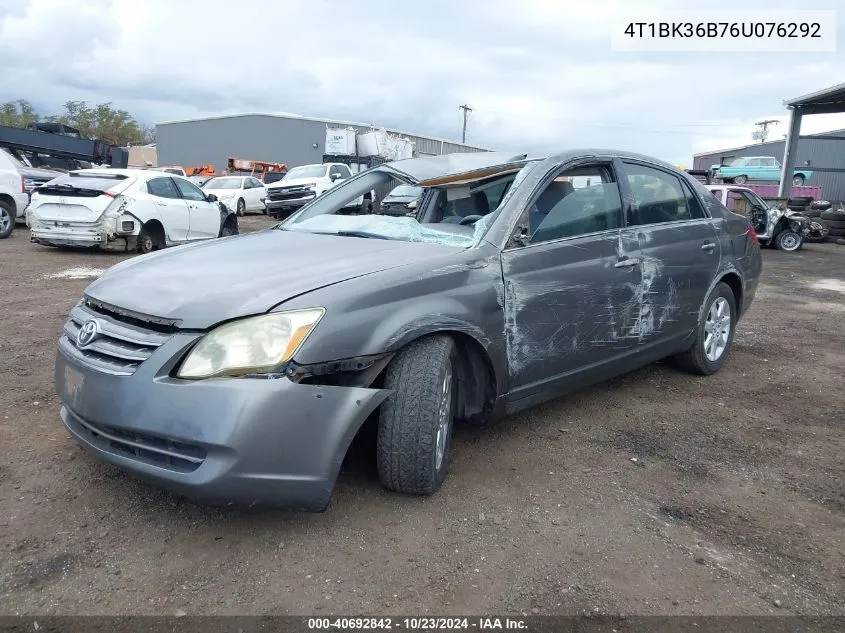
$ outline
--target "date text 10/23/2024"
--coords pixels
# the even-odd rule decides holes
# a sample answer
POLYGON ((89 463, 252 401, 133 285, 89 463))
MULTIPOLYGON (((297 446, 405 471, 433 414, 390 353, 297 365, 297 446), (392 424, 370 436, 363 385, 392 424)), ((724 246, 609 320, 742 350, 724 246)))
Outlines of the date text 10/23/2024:
POLYGON ((430 630, 434 631, 457 630, 524 630, 528 628, 525 620, 506 617, 404 617, 400 618, 386 617, 336 617, 334 618, 308 618, 307 625, 308 629, 314 631, 322 631, 343 630, 347 631, 386 630, 430 630))

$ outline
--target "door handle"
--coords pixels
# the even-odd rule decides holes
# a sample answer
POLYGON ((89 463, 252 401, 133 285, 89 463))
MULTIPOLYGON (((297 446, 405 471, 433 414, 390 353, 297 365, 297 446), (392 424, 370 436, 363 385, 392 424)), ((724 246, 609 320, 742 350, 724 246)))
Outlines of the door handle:
POLYGON ((631 268, 639 264, 639 259, 633 258, 627 258, 617 262, 614 266, 616 268, 631 268))
POLYGON ((701 246, 701 250, 709 252, 712 252, 715 248, 716 244, 712 242, 706 242, 701 246))
POLYGON ((156 201, 156 205, 161 206, 167 206, 167 203, 162 201, 156 201))

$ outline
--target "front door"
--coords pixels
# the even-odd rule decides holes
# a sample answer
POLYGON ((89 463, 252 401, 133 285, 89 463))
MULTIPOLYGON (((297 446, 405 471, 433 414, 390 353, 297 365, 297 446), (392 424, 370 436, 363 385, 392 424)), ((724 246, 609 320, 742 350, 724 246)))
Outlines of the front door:
POLYGON ((221 226, 221 215, 220 208, 217 202, 208 202, 203 191, 189 181, 179 178, 173 179, 182 196, 189 206, 190 221, 189 240, 214 238, 218 236, 221 226))
POLYGON ((689 184, 672 172, 652 165, 627 160, 622 162, 626 175, 622 188, 627 187, 634 202, 632 225, 636 228, 641 252, 642 293, 640 344, 671 344, 690 335, 697 325, 699 313, 721 259, 720 241, 712 219, 706 216, 703 206, 689 184))
POLYGON ((544 186, 529 205, 522 223, 526 232, 502 252, 507 352, 510 372, 512 398, 517 400, 556 386, 582 370, 599 368, 630 351, 636 339, 640 276, 638 265, 639 245, 635 233, 624 227, 620 190, 612 162, 591 161, 554 169, 549 173, 544 186))
POLYGON ((147 181, 147 190, 150 195, 151 200, 162 222, 167 240, 171 242, 183 242, 187 240, 190 226, 189 208, 180 195, 170 176, 161 176, 147 181))

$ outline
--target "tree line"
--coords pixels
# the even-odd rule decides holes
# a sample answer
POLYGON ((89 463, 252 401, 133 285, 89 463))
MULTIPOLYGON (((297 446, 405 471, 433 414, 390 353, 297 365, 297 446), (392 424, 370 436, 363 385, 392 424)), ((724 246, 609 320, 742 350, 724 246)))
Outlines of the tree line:
POLYGON ((0 103, 0 125, 16 127, 27 127, 30 123, 42 121, 56 122, 71 126, 79 130, 84 137, 100 139, 118 146, 135 145, 155 142, 155 131, 153 126, 141 124, 128 111, 115 108, 110 101, 90 106, 86 101, 69 101, 64 104, 62 113, 43 116, 38 112, 30 102, 22 99, 0 103))

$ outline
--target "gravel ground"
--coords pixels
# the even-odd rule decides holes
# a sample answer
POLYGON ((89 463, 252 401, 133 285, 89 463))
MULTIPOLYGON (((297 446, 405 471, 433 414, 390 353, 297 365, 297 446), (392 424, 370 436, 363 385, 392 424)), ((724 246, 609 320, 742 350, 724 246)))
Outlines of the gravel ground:
MULTIPOLYGON (((30 244, 22 226, 0 244, 3 278, 0 323, 0 614, 326 614, 333 613, 718 614, 845 614, 845 247, 813 243, 794 255, 766 249, 764 274, 757 300, 739 328, 731 357, 721 372, 709 378, 692 377, 661 363, 529 411, 482 430, 460 429, 454 441, 452 470, 441 492, 429 498, 404 497, 382 491, 372 469, 363 464, 343 474, 326 513, 245 512, 200 506, 143 484, 88 456, 61 427, 52 382, 55 342, 68 312, 94 274, 127 256, 51 249, 30 244)), ((270 225, 264 216, 243 219, 244 231, 270 225)))

